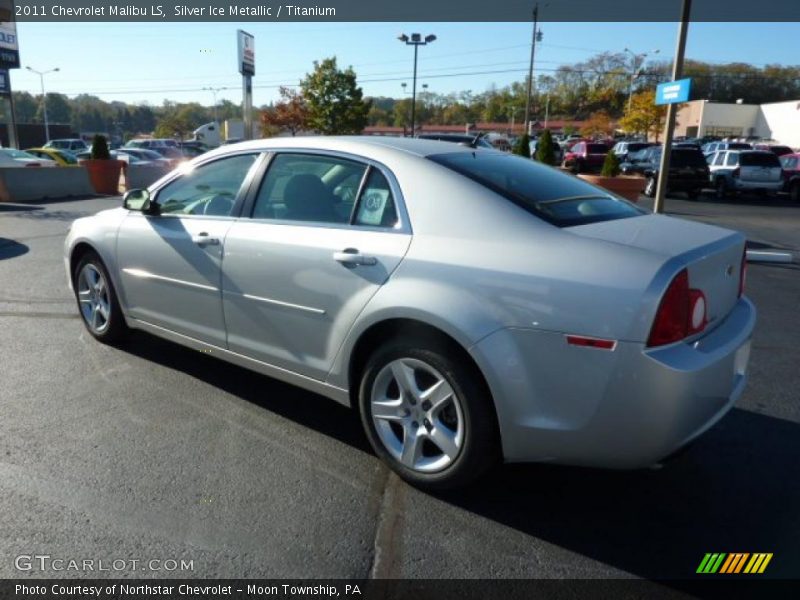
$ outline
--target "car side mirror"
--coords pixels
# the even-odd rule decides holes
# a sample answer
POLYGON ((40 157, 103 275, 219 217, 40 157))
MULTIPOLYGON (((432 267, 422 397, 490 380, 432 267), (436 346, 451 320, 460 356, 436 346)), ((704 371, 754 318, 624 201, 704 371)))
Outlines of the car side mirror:
POLYGON ((123 207, 128 210, 137 211, 147 214, 158 214, 156 203, 152 202, 149 191, 145 189, 133 189, 125 193, 123 197, 123 207))

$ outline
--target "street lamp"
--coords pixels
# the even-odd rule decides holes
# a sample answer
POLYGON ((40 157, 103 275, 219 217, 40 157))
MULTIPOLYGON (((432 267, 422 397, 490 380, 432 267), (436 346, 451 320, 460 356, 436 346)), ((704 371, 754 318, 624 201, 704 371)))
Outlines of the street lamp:
MULTIPOLYGON (((632 100, 633 84, 635 79, 639 76, 649 53, 647 52, 637 55, 627 47, 623 50, 632 56, 632 66, 631 77, 629 87, 629 94, 627 111, 629 114, 631 110, 632 100), (640 58, 642 63, 637 65, 640 58)), ((650 51, 653 54, 658 54, 661 50, 655 49, 650 51)))
POLYGON ((214 120, 215 124, 218 124, 218 112, 217 93, 225 89, 225 88, 204 87, 203 90, 212 92, 214 101, 214 120))
POLYGON ((418 50, 419 46, 423 46, 433 42, 437 39, 435 35, 430 34, 422 38, 421 34, 417 33, 413 33, 410 35, 402 34, 397 38, 406 45, 414 45, 414 65, 412 89, 411 124, 411 135, 414 136, 415 126, 415 110, 416 90, 417 70, 418 50))
POLYGON ((60 69, 56 68, 44 71, 38 71, 27 65, 26 69, 34 73, 39 75, 41 87, 43 112, 45 129, 46 142, 50 142, 49 131, 49 126, 47 112, 45 88, 44 87, 44 75, 51 73, 60 71, 60 69))

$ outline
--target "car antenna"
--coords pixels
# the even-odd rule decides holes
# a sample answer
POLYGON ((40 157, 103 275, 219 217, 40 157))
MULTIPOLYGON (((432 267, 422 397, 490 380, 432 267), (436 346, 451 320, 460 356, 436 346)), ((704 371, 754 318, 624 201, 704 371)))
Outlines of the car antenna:
POLYGON ((473 139, 468 142, 460 142, 460 144, 474 149, 478 147, 478 143, 483 136, 484 134, 481 132, 476 135, 473 139))

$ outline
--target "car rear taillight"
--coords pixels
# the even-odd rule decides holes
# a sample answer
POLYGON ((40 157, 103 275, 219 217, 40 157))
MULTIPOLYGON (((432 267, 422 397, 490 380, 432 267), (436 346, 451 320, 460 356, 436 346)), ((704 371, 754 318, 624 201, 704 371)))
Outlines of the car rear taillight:
POLYGON ((731 177, 738 178, 740 175, 740 168, 738 167, 732 171, 731 177))
POLYGON ((744 293, 746 277, 746 266, 747 264, 746 247, 743 252, 740 267, 740 276, 738 296, 742 297, 744 293))
POLYGON ((703 292, 689 287, 688 271, 684 269, 675 276, 665 292, 657 311, 647 344, 650 347, 673 343, 704 330, 707 323, 707 303, 703 292))

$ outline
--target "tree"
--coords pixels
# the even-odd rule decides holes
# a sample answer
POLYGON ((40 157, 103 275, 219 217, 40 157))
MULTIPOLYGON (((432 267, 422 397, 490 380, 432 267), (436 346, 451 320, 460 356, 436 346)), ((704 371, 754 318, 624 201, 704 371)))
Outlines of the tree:
POLYGON ((608 136, 612 131, 612 127, 610 117, 606 111, 601 110, 593 113, 588 118, 580 131, 582 136, 589 137, 593 137, 601 135, 608 136))
POLYGON ((306 102, 301 93, 295 90, 283 86, 278 89, 281 99, 271 107, 265 108, 261 115, 262 134, 267 138, 276 131, 289 131, 293 137, 300 131, 308 128, 309 110, 306 102))
POLYGON ((302 94, 308 106, 308 125, 314 130, 324 135, 343 134, 356 134, 361 132, 367 124, 367 117, 371 104, 364 101, 362 89, 356 85, 356 75, 351 66, 341 71, 337 66, 336 57, 314 62, 314 71, 306 76, 300 83, 302 94))
POLYGON ((528 135, 529 134, 525 133, 518 138, 516 143, 513 149, 513 153, 526 158, 530 159, 530 140, 528 135))
POLYGON ((614 151, 609 151, 606 155, 601 171, 601 176, 606 177, 617 177, 621 171, 619 159, 614 151))
POLYGON ((38 108, 38 104, 32 95, 28 92, 21 92, 13 91, 13 97, 17 123, 29 123, 33 122, 38 108))
POLYGON ((655 105, 655 91, 644 91, 633 95, 630 108, 620 120, 619 125, 625 132, 640 134, 647 136, 652 134, 657 142, 666 116, 666 105, 655 105))
MULTIPOLYGON (((52 124, 70 124, 72 110, 68 99, 65 95, 57 93, 49 93, 46 95, 48 120, 52 124)), ((41 103, 41 96, 38 97, 39 106, 35 117, 37 122, 44 123, 43 106, 41 103)))
POLYGON ((177 137, 182 139, 195 129, 184 117, 180 116, 176 111, 171 114, 166 115, 159 120, 155 128, 154 135, 158 138, 170 138, 177 137))
POLYGON ((556 161, 552 135, 550 129, 545 129, 540 136, 536 148, 534 159, 548 165, 555 165, 556 161))

